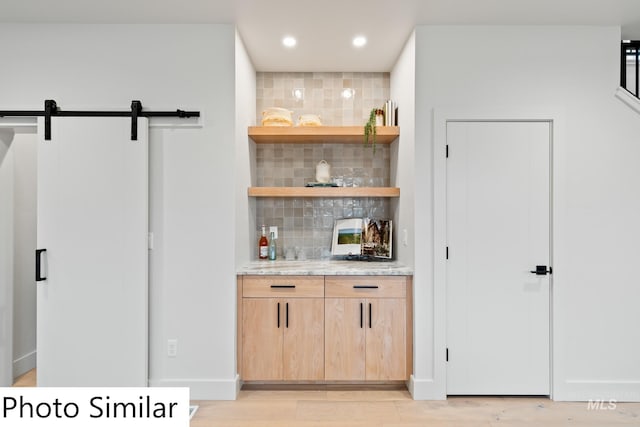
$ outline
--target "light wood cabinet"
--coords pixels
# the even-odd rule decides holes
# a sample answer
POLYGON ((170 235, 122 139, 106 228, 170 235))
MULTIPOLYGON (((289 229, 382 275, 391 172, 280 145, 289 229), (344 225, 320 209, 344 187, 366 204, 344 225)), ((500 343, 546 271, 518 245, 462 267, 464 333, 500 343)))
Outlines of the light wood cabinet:
POLYGON ((324 277, 306 277, 255 276, 244 278, 243 283, 242 314, 242 376, 244 381, 311 381, 324 380, 324 277))
POLYGON ((284 303, 289 315, 285 314, 285 321, 283 351, 283 379, 288 381, 295 380, 324 380, 324 298, 298 298, 296 299, 286 299, 284 303))
POLYGON ((405 277, 388 277, 327 277, 325 285, 325 379, 330 380, 378 381, 407 380, 409 371, 407 352, 410 348, 407 337, 408 325, 406 292, 407 286, 405 277))
POLYGON ((325 303, 325 376, 326 380, 378 381, 407 379, 406 354, 406 303, 405 299, 379 298, 362 299, 350 298, 326 298, 325 303))
POLYGON ((411 278, 406 276, 244 276, 238 280, 240 302, 239 313, 239 371, 244 381, 276 382, 323 382, 402 381, 408 379, 412 365, 412 343, 411 278))
POLYGON ((281 303, 279 299, 271 298, 243 298, 243 329, 244 333, 243 342, 243 377, 247 380, 259 379, 267 381, 283 379, 283 331, 281 323, 281 303), (280 324, 277 322, 280 317, 280 324))
POLYGON ((366 343, 365 362, 366 367, 365 380, 403 380, 408 379, 406 363, 406 303, 405 299, 385 298, 373 298, 366 301, 366 306, 368 310, 368 325, 366 329, 366 343))
POLYGON ((359 381, 365 379, 365 339, 364 308, 365 300, 346 298, 325 298, 325 379, 331 381, 342 380, 359 381))

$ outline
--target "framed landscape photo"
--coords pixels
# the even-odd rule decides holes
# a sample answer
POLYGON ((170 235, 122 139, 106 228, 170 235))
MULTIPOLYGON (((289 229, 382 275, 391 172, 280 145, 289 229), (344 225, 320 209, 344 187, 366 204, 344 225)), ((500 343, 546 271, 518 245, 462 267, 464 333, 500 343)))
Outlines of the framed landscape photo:
POLYGON ((347 219, 339 219, 335 221, 334 227, 332 247, 332 256, 355 255, 361 255, 362 229, 363 220, 360 218, 351 218, 347 219))

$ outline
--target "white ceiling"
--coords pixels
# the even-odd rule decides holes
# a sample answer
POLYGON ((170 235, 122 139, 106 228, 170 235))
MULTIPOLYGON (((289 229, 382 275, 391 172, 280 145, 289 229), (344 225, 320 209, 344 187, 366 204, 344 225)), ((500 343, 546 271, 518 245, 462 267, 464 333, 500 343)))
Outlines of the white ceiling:
POLYGON ((257 70, 262 71, 389 71, 413 28, 419 24, 470 25, 617 25, 623 27, 623 38, 640 39, 640 0, 314 0, 42 0, 0 0, 0 22, 29 23, 33 22, 64 23, 223 23, 236 24, 257 70), (364 48, 356 49, 350 45, 354 35, 365 35, 369 42, 364 48), (298 45, 292 49, 283 48, 280 40, 286 35, 294 35, 298 40, 298 45))

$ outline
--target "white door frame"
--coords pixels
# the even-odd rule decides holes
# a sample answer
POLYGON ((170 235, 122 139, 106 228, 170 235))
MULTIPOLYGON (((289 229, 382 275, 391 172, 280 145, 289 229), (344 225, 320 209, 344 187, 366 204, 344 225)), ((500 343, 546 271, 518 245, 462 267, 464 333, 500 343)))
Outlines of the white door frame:
POLYGON ((15 142, 13 128, 5 129, 0 125, 0 179, 0 387, 10 387, 13 383, 13 363, 14 359, 13 348, 13 318, 14 306, 13 302, 14 282, 14 177, 14 157, 12 146, 15 142))
POLYGON ((551 161, 550 176, 550 208, 551 212, 550 223, 550 258, 554 273, 550 280, 550 391, 553 400, 555 380, 554 361, 557 357, 554 344, 554 302, 555 287, 562 282, 562 266, 563 252, 560 246, 558 236, 561 232, 564 193, 565 186, 559 180, 564 178, 558 173, 559 167, 565 160, 562 138, 563 111, 558 108, 545 108, 531 109, 520 107, 506 108, 477 107, 473 108, 435 108, 433 112, 433 150, 432 154, 433 168, 433 243, 434 265, 433 272, 434 294, 434 381, 445 397, 447 368, 445 356, 447 315, 446 310, 446 285, 447 281, 446 262, 446 196, 447 192, 446 165, 447 122, 462 121, 493 121, 546 122, 550 124, 551 161))
MULTIPOLYGON (((0 368, 0 387, 4 386, 9 387, 13 384, 15 371, 14 368, 15 357, 13 353, 13 339, 15 326, 13 320, 13 314, 15 310, 14 304, 11 302, 14 294, 14 274, 13 267, 9 270, 4 271, 5 277, 9 278, 6 289, 2 289, 2 277, 0 277, 0 301, 3 297, 7 298, 7 304, 5 308, 2 330, 0 330, 0 339, 6 339, 5 346, 0 345, 0 358, 2 365, 0 368)), ((18 129, 23 132, 36 134, 37 130, 35 120, 27 118, 15 117, 5 117, 0 119, 0 129, 5 130, 14 131, 18 129)), ((10 252, 13 253, 13 248, 15 244, 12 238, 9 242, 0 242, 11 246, 10 252)), ((0 266, 3 262, 8 262, 8 260, 0 260, 0 266)), ((13 211, 13 202, 9 208, 13 211)), ((11 144, 17 143, 13 139, 11 144)), ((14 264, 12 259, 9 264, 14 264)))

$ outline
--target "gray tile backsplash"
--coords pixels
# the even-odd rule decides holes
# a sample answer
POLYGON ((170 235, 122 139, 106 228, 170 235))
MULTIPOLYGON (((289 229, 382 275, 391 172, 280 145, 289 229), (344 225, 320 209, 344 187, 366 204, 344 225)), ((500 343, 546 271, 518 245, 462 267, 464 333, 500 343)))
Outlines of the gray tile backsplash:
POLYGON ((282 107, 293 111, 294 123, 300 114, 319 114, 323 124, 335 126, 348 125, 364 125, 372 108, 377 107, 381 108, 390 95, 390 73, 328 72, 308 73, 298 72, 283 73, 265 72, 257 72, 256 89, 257 124, 261 123, 262 111, 270 107, 282 107), (353 96, 347 99, 343 98, 340 94, 346 89, 353 89, 353 96), (296 99, 293 94, 295 88, 302 90, 303 99, 296 99))
POLYGON ((374 155, 371 147, 363 144, 326 144, 258 144, 256 148, 256 185, 260 187, 264 186, 273 187, 303 187, 309 182, 316 182, 315 175, 316 165, 323 159, 331 166, 331 176, 346 186, 369 187, 382 187, 390 185, 390 146, 379 144, 374 155))
MULTIPOLYGON (((258 72, 257 77, 257 124, 261 123, 261 112, 268 107, 283 107, 294 111, 294 120, 301 114, 320 114, 323 125, 363 125, 372 107, 382 105, 389 96, 389 73, 268 73, 258 72), (346 100, 339 95, 345 87, 356 90, 352 99, 346 100), (304 100, 296 100, 293 96, 293 89, 304 89, 304 100)), ((315 166, 323 159, 331 166, 331 176, 345 186, 382 187, 390 185, 390 146, 378 144, 375 155, 370 147, 359 144, 258 144, 256 148, 255 177, 257 186, 282 187, 300 187, 315 180, 315 166)), ((287 249, 294 248, 304 252, 307 259, 321 259, 328 254, 331 248, 333 226, 336 219, 352 217, 366 217, 389 218, 391 214, 389 198, 256 198, 256 225, 278 226, 278 259, 284 259, 287 249)), ((257 259, 257 244, 252 257, 257 259)))
MULTIPOLYGON (((256 203, 256 224, 277 225, 279 237, 277 241, 278 258, 283 258, 287 249, 291 248, 303 250, 307 259, 322 259, 331 249, 333 227, 335 219, 354 217, 364 217, 389 218, 389 200, 385 198, 259 198, 256 203)), ((257 258, 257 247, 254 252, 254 258, 257 258)))

